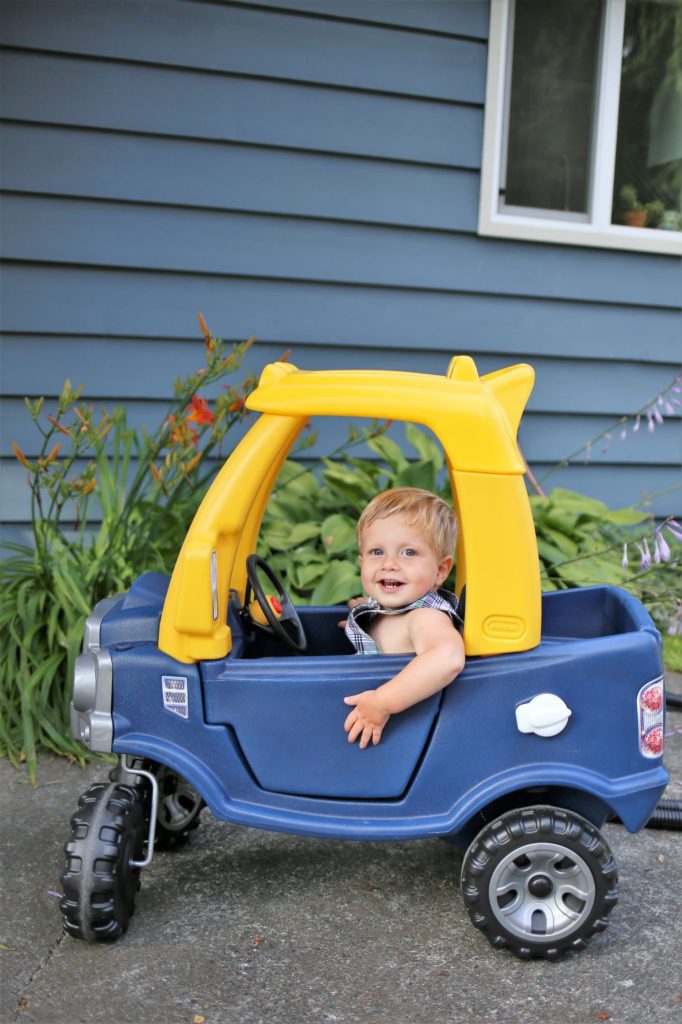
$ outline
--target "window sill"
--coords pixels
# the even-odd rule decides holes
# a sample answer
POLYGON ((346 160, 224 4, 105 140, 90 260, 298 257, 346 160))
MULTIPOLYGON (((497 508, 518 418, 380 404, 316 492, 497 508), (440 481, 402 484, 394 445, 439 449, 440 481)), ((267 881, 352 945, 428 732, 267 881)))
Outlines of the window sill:
POLYGON ((534 242, 602 248, 682 257, 682 232, 612 225, 600 227, 593 224, 546 220, 531 216, 508 215, 499 213, 491 216, 480 215, 478 231, 480 235, 534 242))

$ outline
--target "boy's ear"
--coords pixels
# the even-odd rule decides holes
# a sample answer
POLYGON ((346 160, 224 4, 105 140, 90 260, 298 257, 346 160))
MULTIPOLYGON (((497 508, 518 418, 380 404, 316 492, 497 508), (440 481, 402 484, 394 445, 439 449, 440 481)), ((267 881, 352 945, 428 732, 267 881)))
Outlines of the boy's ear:
POLYGON ((447 556, 440 560, 438 567, 437 584, 440 586, 445 580, 449 574, 452 568, 454 560, 452 556, 447 556))

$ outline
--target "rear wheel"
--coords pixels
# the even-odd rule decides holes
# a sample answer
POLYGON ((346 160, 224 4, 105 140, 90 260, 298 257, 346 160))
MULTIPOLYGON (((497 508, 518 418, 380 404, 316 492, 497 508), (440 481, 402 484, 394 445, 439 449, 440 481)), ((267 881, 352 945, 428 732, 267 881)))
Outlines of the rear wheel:
POLYGON ((117 782, 93 784, 80 798, 78 809, 71 819, 71 838, 65 843, 66 863, 61 879, 65 893, 60 903, 64 929, 70 935, 90 942, 115 940, 125 932, 134 910, 136 893, 140 886, 139 869, 132 866, 131 861, 140 860, 147 831, 144 790, 117 782))
POLYGON ((616 864, 606 841, 592 824, 575 813, 552 807, 541 806, 507 812, 482 830, 467 851, 462 868, 462 895, 472 921, 496 948, 508 947, 520 958, 542 957, 553 961, 569 950, 581 951, 592 935, 606 928, 608 915, 618 899, 616 864))

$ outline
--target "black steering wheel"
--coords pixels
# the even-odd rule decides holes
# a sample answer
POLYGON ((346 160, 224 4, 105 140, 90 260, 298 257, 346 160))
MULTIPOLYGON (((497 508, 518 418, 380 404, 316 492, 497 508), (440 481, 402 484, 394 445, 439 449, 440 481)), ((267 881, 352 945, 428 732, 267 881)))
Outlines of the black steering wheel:
POLYGON ((302 653, 306 650, 307 642, 300 618, 279 577, 263 558, 253 553, 246 559, 247 582, 244 603, 244 614, 253 626, 265 630, 284 642, 289 647, 297 653, 302 653), (275 588, 282 613, 276 616, 266 596, 257 574, 259 568, 275 588), (253 594, 267 621, 267 626, 257 622, 250 616, 248 610, 253 594), (293 633, 286 629, 284 623, 291 623, 293 633))

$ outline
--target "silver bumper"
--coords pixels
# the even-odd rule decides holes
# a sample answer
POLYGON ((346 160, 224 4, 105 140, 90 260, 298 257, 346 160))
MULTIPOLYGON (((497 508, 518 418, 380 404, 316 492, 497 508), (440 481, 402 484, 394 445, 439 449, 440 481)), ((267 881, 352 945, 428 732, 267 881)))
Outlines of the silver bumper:
POLYGON ((83 653, 76 659, 70 715, 72 734, 93 752, 111 752, 113 740, 112 696, 113 666, 109 650, 100 648, 100 627, 105 616, 121 599, 121 594, 100 601, 86 621, 84 630, 83 653))

